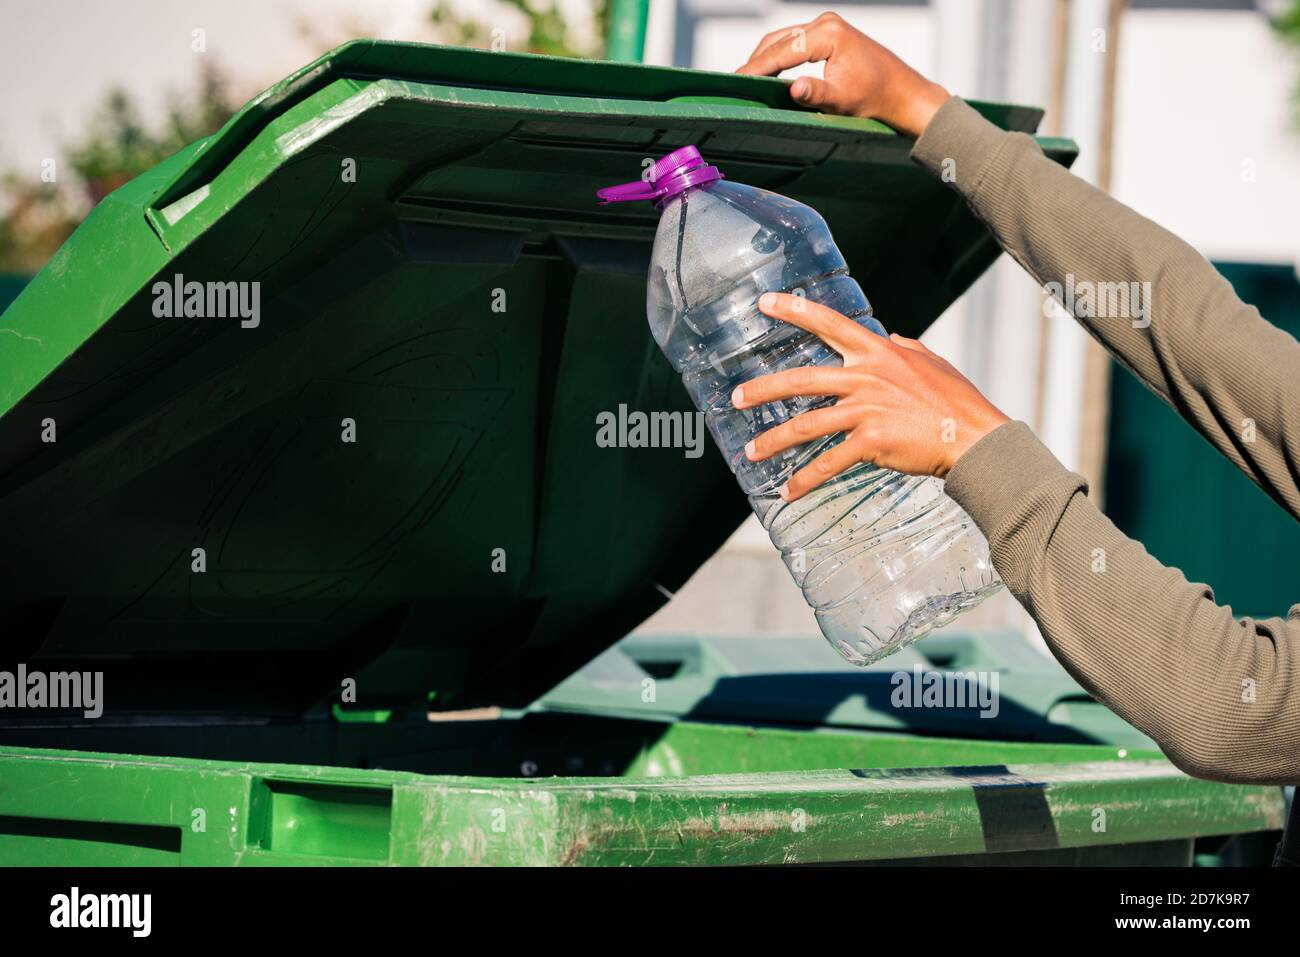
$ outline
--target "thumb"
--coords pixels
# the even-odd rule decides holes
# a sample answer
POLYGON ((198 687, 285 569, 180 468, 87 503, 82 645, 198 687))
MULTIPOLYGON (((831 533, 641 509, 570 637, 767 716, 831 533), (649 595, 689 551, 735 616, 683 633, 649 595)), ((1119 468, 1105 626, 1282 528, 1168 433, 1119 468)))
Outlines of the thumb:
POLYGON ((794 81, 790 88, 790 95, 798 104, 809 107, 820 108, 832 105, 833 96, 830 86, 823 79, 812 77, 800 77, 794 81))
POLYGON ((929 355, 934 355, 924 343, 916 339, 908 338, 896 333, 892 333, 889 338, 897 345, 903 348, 929 355))

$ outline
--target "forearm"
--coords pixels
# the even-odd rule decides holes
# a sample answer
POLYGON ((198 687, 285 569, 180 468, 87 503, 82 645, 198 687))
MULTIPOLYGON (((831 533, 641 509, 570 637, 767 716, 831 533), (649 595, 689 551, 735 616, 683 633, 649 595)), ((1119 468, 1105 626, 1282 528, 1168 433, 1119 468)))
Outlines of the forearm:
POLYGON ((1160 564, 1112 524, 1087 497, 1083 479, 1065 469, 1022 423, 1011 422, 992 432, 959 459, 947 479, 947 492, 968 511, 989 539, 995 566, 1011 591, 1037 621, 1049 645, 1076 679, 1102 702, 1155 740, 1175 764, 1193 775, 1220 780, 1283 784, 1300 780, 1300 605, 1289 619, 1235 620, 1229 609, 1216 604, 1208 586, 1188 583, 1179 571, 1160 564))
POLYGON ((1072 300, 1076 318, 1118 358, 1279 503, 1300 518, 1300 404, 1293 400, 1300 377, 1300 344, 1238 299, 1229 284, 1194 248, 1045 157, 1030 136, 1001 131, 955 97, 938 110, 913 150, 913 157, 926 168, 949 179, 1008 252, 1055 295, 1072 300))

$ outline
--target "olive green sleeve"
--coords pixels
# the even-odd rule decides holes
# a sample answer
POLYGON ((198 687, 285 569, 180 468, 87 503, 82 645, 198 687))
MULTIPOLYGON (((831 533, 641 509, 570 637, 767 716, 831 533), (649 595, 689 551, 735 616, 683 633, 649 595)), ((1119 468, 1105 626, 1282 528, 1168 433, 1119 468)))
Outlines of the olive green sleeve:
MULTIPOLYGON (((1157 742, 1175 764, 1194 775, 1220 780, 1280 783, 1300 781, 1300 604, 1286 618, 1240 619, 1215 602, 1211 589, 1160 563, 1116 528, 1088 498, 1085 480, 1063 467, 1025 424, 1014 421, 987 435, 961 457, 947 477, 947 492, 966 509, 989 538, 995 565, 1009 588, 1036 620, 1054 654, 1091 693, 1157 742)), ((1008 252, 1053 293, 1082 284, 1138 284, 1146 304, 1123 315, 1082 307, 1074 313, 1091 334, 1291 514, 1300 516, 1300 344, 1238 299, 1225 279, 1193 248, 1046 158, 1030 136, 1001 131, 955 97, 943 106, 912 151, 917 163, 950 181, 1008 252)), ((1249 554, 1250 531, 1243 528, 1240 549, 1249 554)))

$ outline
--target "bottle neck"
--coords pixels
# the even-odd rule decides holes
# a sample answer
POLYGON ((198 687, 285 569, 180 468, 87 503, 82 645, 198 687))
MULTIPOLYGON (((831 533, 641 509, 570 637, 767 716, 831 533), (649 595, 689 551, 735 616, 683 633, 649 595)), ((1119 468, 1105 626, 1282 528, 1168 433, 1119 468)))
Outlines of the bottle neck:
POLYGON ((654 202, 654 208, 661 213, 672 201, 684 198, 699 191, 706 190, 719 180, 710 179, 702 182, 685 185, 672 191, 654 202))

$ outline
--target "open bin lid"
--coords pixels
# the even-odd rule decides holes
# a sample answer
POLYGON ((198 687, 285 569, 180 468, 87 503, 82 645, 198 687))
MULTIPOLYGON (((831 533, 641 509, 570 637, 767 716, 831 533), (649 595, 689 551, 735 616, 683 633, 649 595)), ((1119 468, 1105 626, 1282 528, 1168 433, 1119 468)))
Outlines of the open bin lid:
MULTIPOLYGON (((104 671, 107 710, 294 712, 331 697, 352 677, 360 705, 433 700, 434 707, 524 706, 640 623, 720 545, 746 514, 746 503, 714 449, 692 459, 679 448, 600 448, 595 440, 599 412, 691 410, 685 392, 647 333, 644 280, 657 216, 650 206, 597 206, 595 189, 636 176, 643 160, 694 142, 734 180, 777 190, 818 208, 886 326, 916 336, 995 259, 998 247, 957 196, 908 161, 909 142, 876 122, 800 111, 777 79, 360 40, 337 49, 253 99, 215 135, 192 145, 105 199, 3 316, 0 364, 0 659, 34 668, 104 671), (258 318, 159 318, 155 285, 178 282, 258 283, 258 318)), ((1003 128, 1033 131, 1036 109, 974 104, 1003 128)), ((1048 154, 1068 164, 1074 144, 1047 139, 1048 154)))

